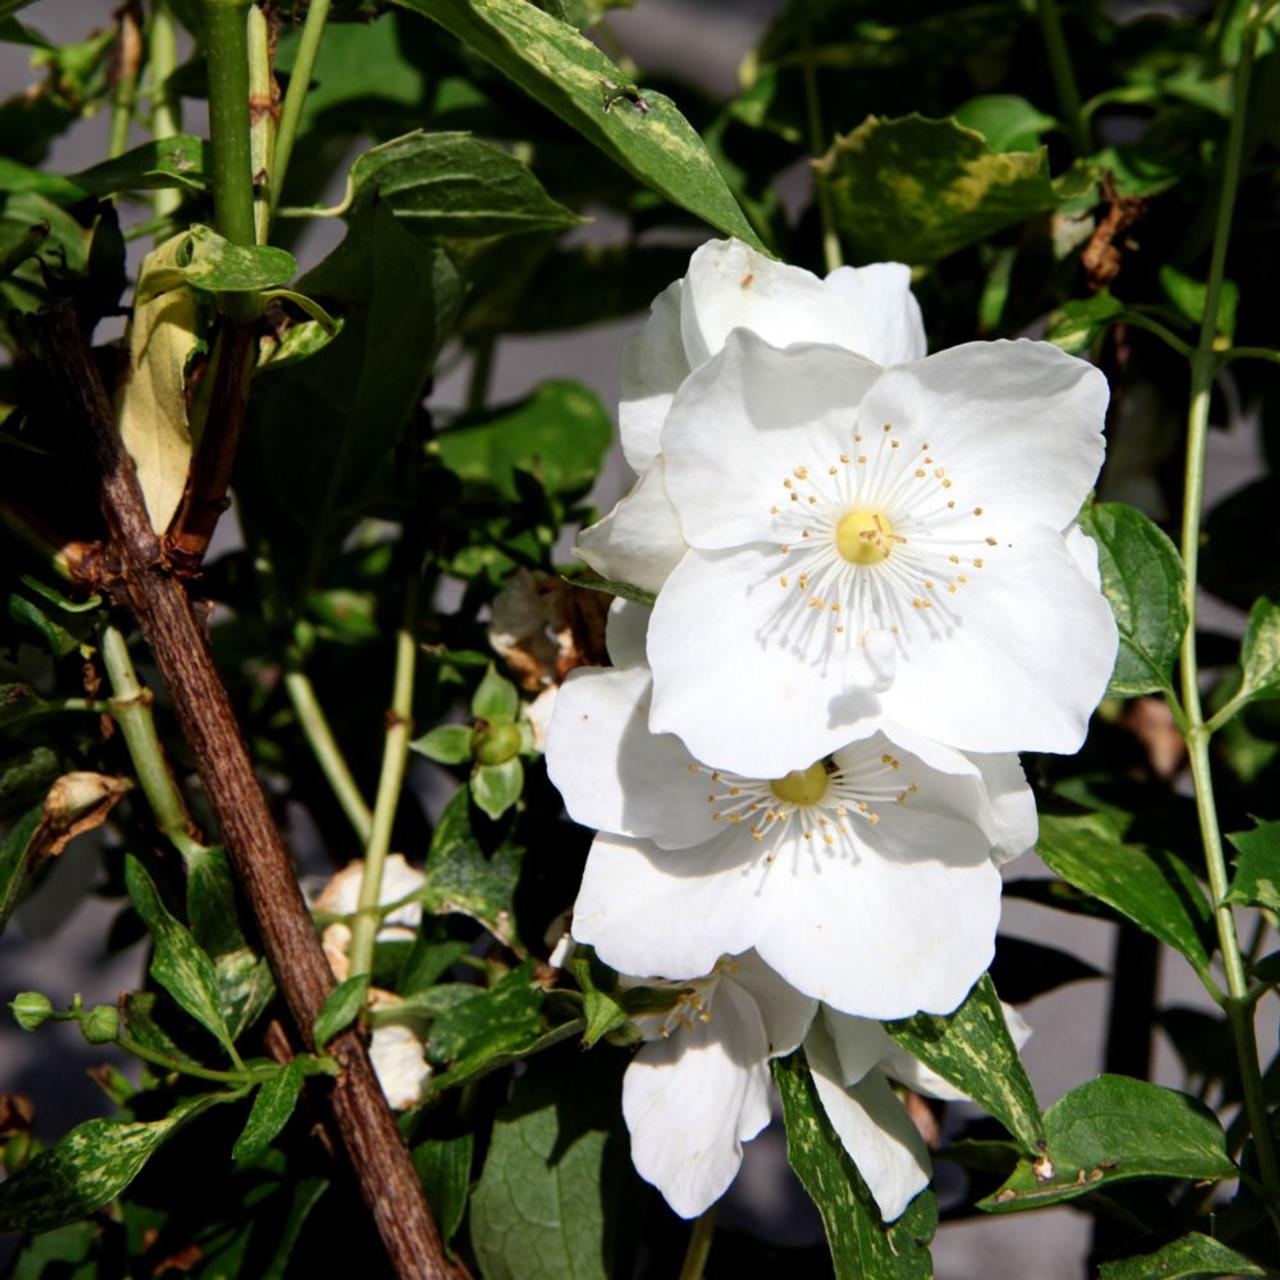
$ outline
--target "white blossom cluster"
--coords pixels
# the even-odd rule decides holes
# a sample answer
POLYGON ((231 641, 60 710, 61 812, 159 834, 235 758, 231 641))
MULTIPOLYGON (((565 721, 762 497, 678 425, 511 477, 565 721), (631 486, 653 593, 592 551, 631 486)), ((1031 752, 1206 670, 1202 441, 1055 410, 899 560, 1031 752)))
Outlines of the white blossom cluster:
MULTIPOLYGON (((629 495, 578 539, 580 555, 603 576, 657 594, 653 607, 615 601, 608 639, 612 667, 574 670, 559 693, 548 737, 547 765, 573 819, 597 830, 573 914, 572 934, 631 982, 677 987, 677 1004, 640 1022, 646 1041, 625 1075, 623 1103, 636 1167, 684 1217, 700 1214, 724 1192, 770 1114, 768 1060, 803 1047, 826 1113, 888 1221, 898 1216, 929 1179, 928 1151, 888 1082, 938 1097, 958 1095, 886 1036, 879 1020, 953 1011, 991 962, 1000 907, 1000 864, 1034 845, 1037 814, 1016 751, 1077 751, 1115 663, 1117 630, 1098 583, 1095 546, 1072 524, 1102 465, 1107 382, 1095 368, 1040 341, 973 342, 930 356, 907 267, 892 263, 836 270, 823 280, 728 240, 702 245, 625 350, 620 421, 624 453, 639 477, 629 495)), ((1015 1040, 1027 1030, 1010 1010, 1015 1040)))

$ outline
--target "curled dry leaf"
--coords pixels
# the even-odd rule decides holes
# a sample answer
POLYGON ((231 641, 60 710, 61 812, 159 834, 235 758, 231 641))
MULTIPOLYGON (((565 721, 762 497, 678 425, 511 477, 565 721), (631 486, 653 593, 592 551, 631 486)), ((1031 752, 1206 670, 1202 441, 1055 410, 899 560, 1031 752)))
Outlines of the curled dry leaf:
POLYGON ((523 689, 536 692, 561 683, 570 671, 582 665, 599 665, 605 661, 605 627, 610 597, 601 593, 582 590, 548 573, 520 569, 510 578, 493 602, 489 638, 492 647, 504 660, 523 689))
POLYGON ((43 818, 30 848, 32 866, 46 858, 58 855, 74 837, 102 825, 113 806, 134 786, 131 780, 85 771, 64 774, 53 785, 45 798, 43 818))

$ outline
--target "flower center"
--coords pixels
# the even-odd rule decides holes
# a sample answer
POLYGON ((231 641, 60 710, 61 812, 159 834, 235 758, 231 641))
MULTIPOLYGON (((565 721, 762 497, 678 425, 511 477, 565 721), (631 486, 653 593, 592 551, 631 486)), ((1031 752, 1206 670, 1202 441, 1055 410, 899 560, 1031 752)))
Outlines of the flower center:
POLYGON ((798 806, 811 806, 819 803, 827 793, 829 776, 824 762, 818 761, 804 770, 794 770, 769 784, 774 795, 781 801, 798 806))
POLYGON ((883 512, 867 508, 859 508, 848 513, 836 524, 835 539, 837 551, 846 561, 858 565, 872 565, 881 563, 889 557, 893 549, 895 538, 892 524, 883 512))

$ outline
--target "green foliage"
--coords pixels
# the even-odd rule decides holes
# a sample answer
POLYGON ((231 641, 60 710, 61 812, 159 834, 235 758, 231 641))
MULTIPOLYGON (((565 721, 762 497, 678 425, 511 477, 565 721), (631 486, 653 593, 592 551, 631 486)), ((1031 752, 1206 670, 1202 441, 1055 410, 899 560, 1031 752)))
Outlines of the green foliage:
POLYGON ((464 1218, 471 1189, 471 1172, 475 1139, 468 1133, 455 1138, 443 1139, 427 1139, 413 1149, 414 1162, 428 1199, 434 1210, 443 1240, 448 1242, 455 1236, 464 1218))
POLYGON ((1164 851, 1148 849, 1124 841, 1111 817, 1098 813, 1072 815, 1042 814, 1037 851, 1052 871, 1077 888, 1115 909, 1142 929, 1182 954, 1203 979, 1210 982, 1210 950, 1205 941, 1211 930, 1211 908, 1194 876, 1178 858, 1164 851))
POLYGON ((1237 1170, 1226 1149, 1222 1127, 1209 1109, 1187 1095, 1122 1076, 1103 1075, 1069 1092, 1045 1112, 1047 1151, 1036 1160, 1023 1159, 1001 1188, 979 1204, 988 1212, 1009 1212, 1077 1199, 1133 1179, 1166 1178, 1212 1181, 1237 1177, 1237 1170))
POLYGON ((937 1204, 928 1190, 917 1197, 902 1216, 890 1224, 883 1223, 873 1198, 827 1119, 802 1052, 773 1063, 773 1078, 781 1097, 786 1128, 788 1159, 822 1216, 836 1280, 858 1280, 869 1275, 893 1280, 925 1280, 934 1273, 929 1247, 937 1227, 937 1204))
POLYGON ((317 1050, 323 1049, 335 1036, 353 1023, 363 1008, 370 981, 368 974, 357 974, 338 984, 329 995, 320 1011, 316 1016, 312 1029, 312 1038, 317 1050))
POLYGON ((563 1060, 531 1068, 516 1084, 509 1102, 497 1112, 490 1148, 471 1202, 471 1242, 486 1280, 549 1280, 569 1274, 587 1280, 609 1280, 626 1255, 619 1250, 621 1217, 639 1192, 628 1162, 617 1103, 619 1057, 601 1052, 575 1062, 563 1060), (567 1095, 575 1099, 572 1108, 562 1104, 567 1095))
POLYGON ((296 273, 296 263, 289 252, 267 246, 242 246, 231 243, 210 228, 196 224, 162 247, 162 251, 172 245, 174 249, 165 266, 149 272, 139 281, 137 303, 183 284, 211 292, 252 292, 289 281, 296 273))
POLYGON ((1255 905, 1274 910, 1280 908, 1280 821, 1257 822, 1251 831, 1229 834, 1227 839, 1238 853, 1236 872, 1226 900, 1244 905, 1255 905))
POLYGON ((1185 577, 1179 555, 1167 536, 1135 508, 1115 503, 1093 505, 1082 515, 1081 524, 1097 543, 1103 588, 1115 616, 1120 635, 1120 651, 1109 689, 1114 696, 1129 697, 1158 690, 1173 695, 1172 668, 1186 626, 1185 577))
POLYGON ((829 191, 840 235, 860 259, 873 261, 894 258, 911 263, 934 262, 996 232, 1051 210, 1088 192, 1088 174, 1072 174, 1056 181, 1050 177, 1047 152, 1014 149, 998 153, 978 129, 950 120, 929 120, 914 114, 894 121, 870 117, 851 133, 838 138, 818 166, 820 179, 829 191))
POLYGON ((668 97, 654 91, 640 89, 592 43, 569 27, 521 0, 396 0, 407 8, 423 14, 452 32, 526 92, 654 190, 721 231, 760 244, 698 136, 668 97))
POLYGON ((1100 1268, 1101 1280, 1145 1280, 1156 1275, 1162 1280, 1210 1280, 1222 1276, 1244 1277, 1265 1276, 1268 1271, 1221 1241, 1196 1231, 1151 1253, 1102 1264, 1100 1268))
POLYGON ((259 1158, 288 1122, 294 1110, 305 1079, 304 1063, 295 1059, 269 1077, 259 1088, 244 1127, 236 1141, 232 1153, 235 1160, 244 1163, 249 1163, 259 1158))
POLYGON ((355 202, 377 197, 399 217, 410 220, 421 232, 445 238, 478 238, 561 231, 581 221, 571 210, 551 198, 526 166, 500 149, 462 133, 417 133, 382 144, 361 155, 352 167, 350 179, 355 202))
POLYGON ((984 975, 956 1011, 944 1017, 919 1014, 912 1018, 883 1024, 895 1041, 1001 1121, 1027 1152, 1037 1152, 1044 1139, 1043 1123, 1036 1097, 1008 1030, 1001 1003, 989 976, 984 975))
POLYGON ((1269 597, 1258 598, 1250 612, 1240 654, 1241 684, 1237 696, 1249 701, 1280 698, 1280 603, 1269 597))

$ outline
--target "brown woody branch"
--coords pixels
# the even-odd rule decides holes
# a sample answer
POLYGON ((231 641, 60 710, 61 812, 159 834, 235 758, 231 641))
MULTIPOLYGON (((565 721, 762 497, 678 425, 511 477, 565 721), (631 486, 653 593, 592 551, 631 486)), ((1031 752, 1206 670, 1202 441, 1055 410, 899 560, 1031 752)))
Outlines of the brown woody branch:
MULTIPOLYGON (((29 318, 29 329, 56 383, 66 411, 91 430, 102 473, 101 505, 109 533, 110 587, 115 598, 132 611, 156 658, 219 825, 241 890, 258 925, 264 948, 302 1042, 312 1049, 311 1027, 334 983, 280 834, 271 816, 228 697, 186 591, 149 522, 133 465, 121 443, 111 404, 74 311, 64 305, 29 318)), ((352 1028, 327 1046, 342 1068, 330 1095, 336 1125, 397 1276, 416 1280, 455 1280, 419 1181, 357 1031, 352 1028)))

